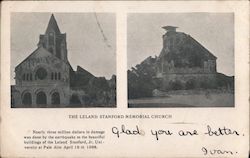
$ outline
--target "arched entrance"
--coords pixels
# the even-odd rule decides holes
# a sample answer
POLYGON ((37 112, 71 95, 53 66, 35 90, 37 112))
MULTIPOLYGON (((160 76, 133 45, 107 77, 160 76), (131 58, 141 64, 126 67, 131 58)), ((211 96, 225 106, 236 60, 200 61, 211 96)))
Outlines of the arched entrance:
POLYGON ((22 104, 25 105, 31 105, 32 104, 32 100, 31 93, 27 92, 23 95, 22 100, 22 104))
POLYGON ((45 93, 41 91, 42 92, 37 93, 36 100, 36 104, 39 105, 46 105, 47 103, 47 98, 45 93))
POLYGON ((60 103, 60 94, 58 92, 54 92, 51 96, 51 101, 52 105, 59 105, 60 103))

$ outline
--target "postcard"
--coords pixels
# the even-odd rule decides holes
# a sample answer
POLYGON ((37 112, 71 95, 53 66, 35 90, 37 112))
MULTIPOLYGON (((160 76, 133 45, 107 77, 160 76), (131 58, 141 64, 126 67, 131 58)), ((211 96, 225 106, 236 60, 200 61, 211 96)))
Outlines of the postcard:
POLYGON ((84 157, 92 158, 111 157, 134 158, 167 157, 171 158, 230 157, 243 158, 248 157, 249 151, 249 16, 249 1, 85 1, 2 1, 1 21, 1 157, 11 158, 20 157, 84 157))

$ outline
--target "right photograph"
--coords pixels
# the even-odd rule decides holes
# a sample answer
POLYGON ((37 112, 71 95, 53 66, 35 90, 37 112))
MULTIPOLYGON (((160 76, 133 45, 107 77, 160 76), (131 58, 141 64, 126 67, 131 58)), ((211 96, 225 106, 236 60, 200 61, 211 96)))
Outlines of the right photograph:
POLYGON ((128 80, 128 108, 161 108, 206 107, 235 107, 234 100, 234 34, 234 13, 197 13, 129 13, 127 21, 128 25, 127 30, 127 64, 128 68, 127 72, 128 80))

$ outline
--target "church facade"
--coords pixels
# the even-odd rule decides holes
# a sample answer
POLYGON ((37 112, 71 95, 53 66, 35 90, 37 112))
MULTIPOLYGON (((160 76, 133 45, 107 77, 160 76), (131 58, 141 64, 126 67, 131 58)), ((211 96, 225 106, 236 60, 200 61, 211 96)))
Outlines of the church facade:
POLYGON ((73 83, 77 79, 77 74, 83 75, 87 74, 92 78, 96 78, 88 74, 91 74, 86 71, 85 73, 81 67, 77 66, 80 72, 73 70, 68 60, 67 44, 66 39, 66 33, 61 33, 55 18, 53 14, 52 14, 47 27, 45 34, 40 35, 36 50, 31 53, 28 57, 15 67, 15 81, 16 85, 11 86, 11 101, 12 107, 36 108, 43 107, 66 107, 70 105, 86 105, 86 100, 87 94, 83 88, 77 88, 72 87, 73 84, 76 87, 78 86, 73 83))

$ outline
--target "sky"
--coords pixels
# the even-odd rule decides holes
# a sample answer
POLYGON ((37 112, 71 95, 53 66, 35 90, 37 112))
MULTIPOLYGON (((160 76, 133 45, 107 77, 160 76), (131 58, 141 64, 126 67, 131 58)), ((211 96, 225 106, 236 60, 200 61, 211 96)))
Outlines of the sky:
MULTIPOLYGON (((76 70, 77 64, 97 77, 103 76, 110 79, 113 74, 116 74, 116 23, 115 14, 111 13, 97 13, 95 17, 95 13, 54 13, 55 18, 60 29, 61 33, 66 33, 68 53, 68 58, 74 70, 76 70), (97 18, 100 25, 97 24, 96 16, 97 18)), ((20 63, 37 48, 37 44, 39 40, 39 35, 45 33, 51 14, 52 13, 11 13, 11 18, 11 83, 14 84, 14 68, 20 63)))
POLYGON ((234 75, 234 17, 233 13, 129 13, 128 16, 128 24, 127 28, 128 34, 127 36, 128 50, 127 54, 128 58, 128 69, 142 62, 146 58, 150 56, 154 57, 155 55, 159 55, 162 48, 163 41, 162 40, 162 35, 166 33, 161 27, 168 25, 180 27, 177 30, 177 31, 186 33, 193 37, 213 54, 217 57, 217 71, 225 74, 230 76, 234 75))
MULTIPOLYGON (((138 64, 149 56, 159 55, 162 48, 162 35, 166 32, 160 27, 170 25, 180 27, 176 30, 190 35, 198 41, 212 53, 217 57, 217 71, 230 76, 234 74, 234 18, 233 13, 128 13, 127 17, 127 53, 128 69, 138 64)), ((100 26, 99 28, 94 13, 53 13, 56 19, 61 32, 67 34, 68 58, 74 70, 76 70, 76 66, 79 65, 97 77, 103 76, 108 79, 114 74, 116 74, 116 18, 115 13, 96 13, 100 26)), ((14 68, 36 49, 40 34, 44 34, 46 30, 51 14, 52 13, 11 13, 11 83, 14 84, 14 68)))

